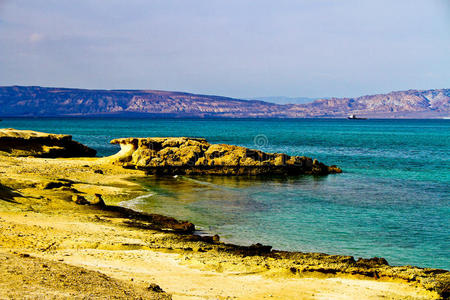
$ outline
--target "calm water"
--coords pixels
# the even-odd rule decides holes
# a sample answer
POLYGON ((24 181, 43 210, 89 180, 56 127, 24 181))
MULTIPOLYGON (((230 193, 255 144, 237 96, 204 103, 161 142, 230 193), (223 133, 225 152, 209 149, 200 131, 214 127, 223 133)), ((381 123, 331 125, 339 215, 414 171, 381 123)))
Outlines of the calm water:
POLYGON ((262 242, 280 249, 321 252, 352 255, 356 257, 383 256, 392 264, 407 264, 450 269, 450 120, 318 120, 191 120, 169 119, 4 119, 0 126, 51 132, 72 134, 75 139, 98 150, 99 155, 110 155, 117 151, 118 147, 107 143, 113 138, 133 136, 181 136, 204 137, 213 143, 235 144, 271 152, 283 152, 293 155, 307 155, 329 164, 337 164, 344 170, 343 174, 316 177, 306 176, 282 178, 178 177, 149 177, 145 184, 150 194, 125 204, 138 209, 166 214, 191 221, 204 230, 219 234, 228 241, 243 244, 262 242))

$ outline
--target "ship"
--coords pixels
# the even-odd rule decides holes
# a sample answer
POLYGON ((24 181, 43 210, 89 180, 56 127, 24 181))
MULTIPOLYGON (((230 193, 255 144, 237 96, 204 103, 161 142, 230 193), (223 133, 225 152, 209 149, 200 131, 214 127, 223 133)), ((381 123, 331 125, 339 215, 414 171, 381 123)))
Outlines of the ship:
POLYGON ((349 118, 346 119, 357 120, 365 120, 368 118, 363 118, 355 117, 357 116, 353 114, 347 117, 349 118))

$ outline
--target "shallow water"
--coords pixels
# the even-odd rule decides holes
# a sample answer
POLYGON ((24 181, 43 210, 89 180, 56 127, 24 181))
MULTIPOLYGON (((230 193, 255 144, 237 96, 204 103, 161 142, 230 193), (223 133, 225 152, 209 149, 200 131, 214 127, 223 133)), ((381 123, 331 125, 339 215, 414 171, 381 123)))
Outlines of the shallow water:
POLYGON ((100 155, 110 155, 119 150, 117 146, 107 144, 113 138, 133 136, 186 136, 207 138, 209 142, 235 144, 270 152, 283 152, 293 155, 308 155, 325 163, 339 165, 345 173, 323 177, 303 176, 283 178, 184 177, 149 177, 145 184, 149 190, 149 196, 134 200, 128 204, 138 209, 166 214, 191 221, 205 230, 219 234, 228 241, 243 244, 262 242, 278 249, 305 251, 317 251, 366 257, 383 256, 392 264, 407 264, 450 269, 450 127, 450 120, 330 120, 323 119, 289 120, 196 120, 174 119, 4 119, 0 126, 72 134, 75 139, 98 150, 100 155))

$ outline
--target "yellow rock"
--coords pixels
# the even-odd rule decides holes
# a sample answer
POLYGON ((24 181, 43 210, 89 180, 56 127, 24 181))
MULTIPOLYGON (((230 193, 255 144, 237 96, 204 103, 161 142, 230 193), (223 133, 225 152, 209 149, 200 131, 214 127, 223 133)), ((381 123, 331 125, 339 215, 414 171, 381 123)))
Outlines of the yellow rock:
POLYGON ((330 167, 310 158, 277 153, 266 153, 261 151, 233 145, 221 144, 210 144, 204 139, 181 137, 175 138, 127 138, 111 140, 112 144, 120 144, 121 152, 103 159, 112 163, 145 170, 150 173, 173 174, 202 174, 227 175, 292 174, 313 174, 322 175, 342 172, 338 167, 330 167))

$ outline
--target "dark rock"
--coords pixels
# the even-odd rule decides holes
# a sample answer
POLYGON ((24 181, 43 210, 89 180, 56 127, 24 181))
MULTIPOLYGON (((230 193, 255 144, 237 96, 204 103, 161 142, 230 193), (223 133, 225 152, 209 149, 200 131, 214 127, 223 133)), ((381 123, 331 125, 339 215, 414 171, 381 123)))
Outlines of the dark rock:
POLYGON ((19 203, 13 199, 16 197, 21 197, 21 194, 17 193, 16 191, 9 187, 5 186, 0 183, 0 200, 3 200, 7 202, 14 203, 19 203))
POLYGON ((90 202, 91 205, 93 205, 101 207, 105 207, 107 205, 104 202, 104 201, 101 194, 95 194, 94 197, 95 198, 91 201, 90 202))
POLYGON ((70 187, 71 185, 71 183, 70 182, 60 181, 50 181, 52 182, 47 182, 42 184, 41 187, 43 189, 54 189, 62 187, 70 187))
POLYGON ((175 231, 186 232, 191 232, 195 231, 195 227, 193 223, 189 222, 178 222, 179 221, 175 222, 166 224, 170 226, 169 228, 175 230, 175 231))
POLYGON ((158 285, 154 283, 151 283, 148 287, 147 289, 154 292, 159 293, 164 293, 164 290, 158 285))
POLYGON ((141 212, 137 212, 130 209, 118 206, 106 206, 102 209, 109 211, 114 211, 119 213, 130 220, 126 222, 129 226, 136 227, 144 229, 153 229, 164 230, 169 229, 181 233, 193 233, 195 230, 195 226, 193 223, 185 221, 178 221, 177 219, 157 214, 152 214, 141 212))
POLYGON ((57 179, 57 181, 62 182, 64 182, 68 184, 72 184, 76 183, 72 180, 64 178, 61 178, 57 179))
POLYGON ((450 282, 446 283, 448 284, 443 285, 442 289, 439 292, 439 293, 442 297, 442 299, 450 299, 450 282))
POLYGON ((272 246, 267 245, 263 245, 259 243, 246 247, 247 246, 240 246, 234 245, 235 251, 240 254, 245 256, 262 255, 266 255, 270 253, 271 253, 272 246))
POLYGON ((377 266, 384 265, 389 266, 389 265, 386 259, 379 257, 375 257, 367 259, 361 258, 360 258, 355 262, 360 265, 371 266, 377 266))
POLYGON ((199 235, 201 236, 197 236, 199 241, 203 241, 209 243, 216 243, 220 241, 220 237, 217 235, 211 236, 199 235))
POLYGON ((259 243, 255 244, 254 244, 249 247, 250 250, 253 250, 260 253, 269 253, 271 251, 272 247, 272 246, 267 245, 263 245, 259 243))
POLYGON ((91 203, 89 202, 88 202, 84 196, 80 195, 73 195, 72 198, 72 202, 73 200, 76 204, 81 205, 88 205, 91 203))

